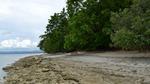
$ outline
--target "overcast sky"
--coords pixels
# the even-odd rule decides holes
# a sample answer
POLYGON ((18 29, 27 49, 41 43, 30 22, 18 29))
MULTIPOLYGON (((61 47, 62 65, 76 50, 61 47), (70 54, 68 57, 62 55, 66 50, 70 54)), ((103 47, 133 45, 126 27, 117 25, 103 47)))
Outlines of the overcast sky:
POLYGON ((39 36, 44 32, 46 24, 48 23, 48 18, 56 12, 60 12, 61 11, 63 7, 65 7, 66 0, 0 0, 0 48, 26 48, 35 47, 39 41, 39 36))

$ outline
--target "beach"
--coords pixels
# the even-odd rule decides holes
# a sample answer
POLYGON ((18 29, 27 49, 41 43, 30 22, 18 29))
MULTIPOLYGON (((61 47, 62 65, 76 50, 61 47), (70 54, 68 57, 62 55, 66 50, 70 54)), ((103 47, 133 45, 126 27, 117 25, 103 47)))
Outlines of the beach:
POLYGON ((38 55, 42 53, 15 53, 17 54, 13 53, 2 53, 4 54, 0 53, 0 84, 2 84, 3 81, 3 77, 7 75, 6 74, 2 69, 3 67, 11 65, 13 63, 14 63, 21 58, 22 58, 32 55, 38 55))
POLYGON ((6 73, 7 71, 7 75, 4 80, 4 84, 150 84, 150 67, 149 63, 150 57, 149 59, 150 54, 148 53, 137 53, 115 52, 104 52, 100 53, 75 53, 55 54, 46 54, 35 56, 31 56, 23 58, 22 58, 10 66, 3 68, 6 73), (116 57, 112 56, 116 54, 118 54, 116 57), (146 57, 139 57, 141 56, 145 55, 144 56, 146 57))

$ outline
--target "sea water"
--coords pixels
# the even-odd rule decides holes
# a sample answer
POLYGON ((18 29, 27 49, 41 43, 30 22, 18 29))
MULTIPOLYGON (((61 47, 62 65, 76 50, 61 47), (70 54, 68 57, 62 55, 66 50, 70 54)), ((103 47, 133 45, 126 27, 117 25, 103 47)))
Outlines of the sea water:
POLYGON ((33 55, 38 55, 43 53, 24 53, 20 54, 22 53, 17 54, 13 53, 14 54, 10 53, 12 54, 7 53, 9 54, 4 53, 6 54, 0 54, 0 79, 2 79, 6 74, 2 69, 3 67, 11 65, 13 63, 21 58, 33 55))

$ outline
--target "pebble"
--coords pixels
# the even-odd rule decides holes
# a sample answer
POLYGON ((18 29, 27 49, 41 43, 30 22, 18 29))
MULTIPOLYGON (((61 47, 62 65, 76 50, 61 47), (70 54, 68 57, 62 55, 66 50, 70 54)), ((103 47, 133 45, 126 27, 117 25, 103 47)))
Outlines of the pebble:
POLYGON ((44 68, 43 67, 42 72, 47 72, 51 70, 45 68, 44 68))

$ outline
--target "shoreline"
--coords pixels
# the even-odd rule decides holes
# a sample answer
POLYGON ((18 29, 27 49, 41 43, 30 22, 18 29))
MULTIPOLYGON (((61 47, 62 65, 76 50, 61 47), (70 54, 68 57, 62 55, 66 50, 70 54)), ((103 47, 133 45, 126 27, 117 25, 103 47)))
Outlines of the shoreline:
MULTIPOLYGON (((133 63, 127 60, 129 59, 123 60, 123 59, 129 57, 129 54, 120 52, 110 52, 96 53, 78 52, 74 52, 76 53, 72 53, 54 54, 44 54, 36 56, 31 56, 23 58, 19 60, 15 63, 10 66, 5 67, 3 70, 7 72, 7 76, 5 78, 5 82, 6 84, 10 84, 15 83, 15 84, 26 83, 30 84, 31 83, 38 84, 36 83, 47 84, 97 84, 111 84, 109 83, 116 84, 150 84, 150 80, 149 82, 150 76, 150 65, 146 64, 143 64, 139 63, 140 61, 136 63, 130 64, 133 63), (114 57, 117 53, 119 55, 115 57, 114 57), (122 55, 122 57, 121 58, 118 56, 122 55), (95 61, 94 59, 98 59, 98 62, 97 60, 95 61), (127 57, 124 54, 128 55, 127 57), (92 61, 93 60, 93 62, 89 62, 92 61), (110 55, 112 56, 107 56, 110 55), (83 60, 78 60, 81 59, 83 60), (91 60, 86 60, 89 59, 91 60)), ((136 58, 137 57, 139 58, 140 55, 144 55, 145 57, 149 56, 149 53, 145 54, 141 54, 138 56, 134 56, 138 54, 136 53, 133 55, 133 53, 130 53, 131 56, 136 58)))

